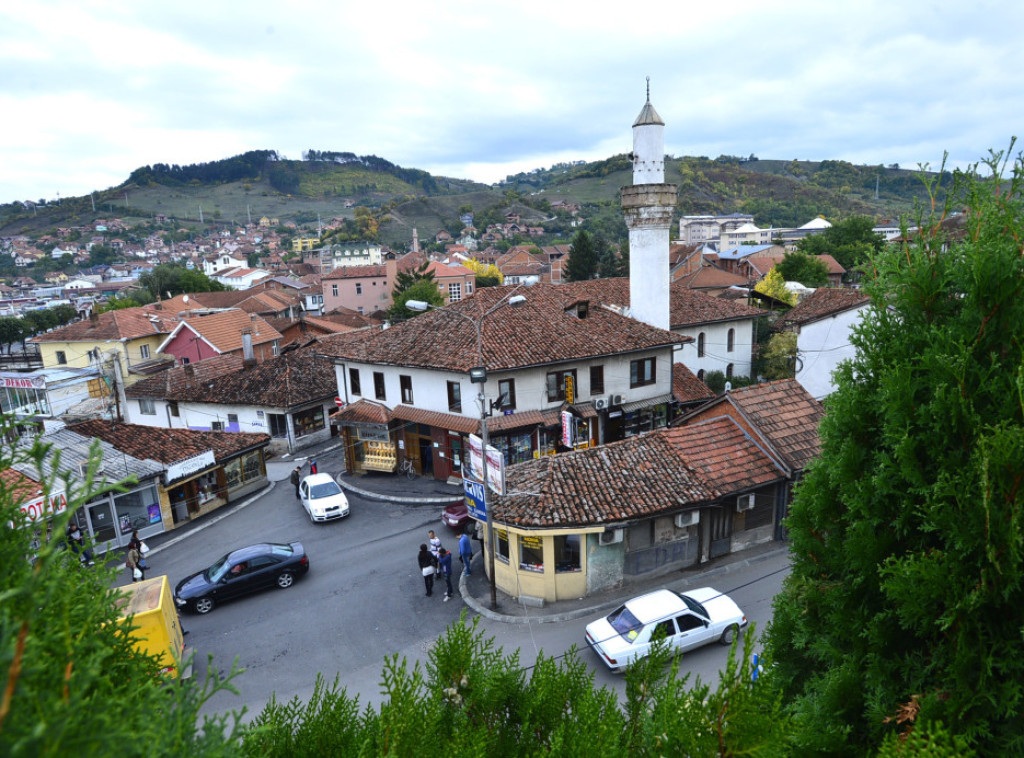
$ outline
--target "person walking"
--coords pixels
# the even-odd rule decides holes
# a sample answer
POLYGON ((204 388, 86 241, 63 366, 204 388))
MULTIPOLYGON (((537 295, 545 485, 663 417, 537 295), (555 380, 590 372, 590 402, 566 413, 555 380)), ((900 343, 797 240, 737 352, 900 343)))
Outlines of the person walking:
POLYGON ((426 596, 429 597, 432 595, 434 581, 437 565, 437 560, 428 549, 427 544, 421 544, 417 560, 423 577, 426 591, 426 596))
POLYGON ((451 598, 453 594, 453 589, 451 580, 452 570, 452 557, 450 552, 442 547, 439 550, 439 556, 438 563, 440 575, 444 577, 446 584, 446 593, 444 597, 444 602, 448 602, 451 598))
POLYGON ((89 549, 85 547, 85 541, 76 521, 73 519, 68 522, 66 533, 66 541, 68 546, 75 555, 79 556, 79 560, 90 566, 94 565, 92 553, 89 549))
POLYGON ((472 558, 472 549, 469 534, 464 531, 459 540, 459 548, 460 560, 463 564, 464 568, 464 574, 471 575, 471 570, 470 566, 472 558))
POLYGON ((428 546, 430 551, 436 559, 440 557, 439 552, 441 548, 441 540, 436 535, 434 530, 428 530, 428 546))
POLYGON ((141 581, 145 579, 143 567, 140 565, 141 557, 139 550, 135 547, 130 547, 127 552, 126 565, 130 572, 133 582, 141 581))
POLYGON ((301 466, 296 466, 292 473, 291 472, 290 480, 293 485, 295 489, 295 495, 298 500, 300 497, 300 493, 299 488, 301 477, 301 466))
POLYGON ((143 550, 143 543, 140 537, 137 529, 134 529, 127 546, 129 551, 133 549, 137 551, 139 557, 138 562, 139 567, 144 571, 149 568, 148 562, 146 558, 146 552, 148 551, 143 550))

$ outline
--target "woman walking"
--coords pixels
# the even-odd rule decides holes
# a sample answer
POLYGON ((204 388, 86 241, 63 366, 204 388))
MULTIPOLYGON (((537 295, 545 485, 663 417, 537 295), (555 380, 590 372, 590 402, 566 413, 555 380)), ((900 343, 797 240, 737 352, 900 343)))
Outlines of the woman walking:
POLYGON ((417 560, 423 577, 426 591, 426 596, 429 597, 432 595, 434 580, 437 564, 437 560, 428 549, 427 544, 421 544, 417 560))

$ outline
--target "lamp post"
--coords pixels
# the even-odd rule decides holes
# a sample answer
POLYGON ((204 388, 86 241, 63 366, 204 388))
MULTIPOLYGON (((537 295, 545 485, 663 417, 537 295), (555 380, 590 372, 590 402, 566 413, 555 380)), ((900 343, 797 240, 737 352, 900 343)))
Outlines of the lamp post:
POLYGON ((487 554, 491 605, 491 609, 498 609, 496 590, 495 567, 496 540, 493 526, 492 509, 487 503, 487 485, 488 465, 487 455, 488 437, 487 420, 493 408, 502 404, 501 399, 488 405, 485 394, 487 371, 483 355, 482 324, 484 319, 506 305, 516 307, 526 301, 526 296, 514 294, 520 287, 531 286, 536 283, 536 279, 526 279, 478 317, 474 318, 459 311, 432 305, 424 301, 408 299, 405 304, 410 310, 425 311, 432 308, 455 314, 473 324, 476 333, 478 365, 469 369, 470 383, 479 384, 478 401, 480 409, 480 421, 482 452, 482 480, 485 506, 487 541, 487 554))

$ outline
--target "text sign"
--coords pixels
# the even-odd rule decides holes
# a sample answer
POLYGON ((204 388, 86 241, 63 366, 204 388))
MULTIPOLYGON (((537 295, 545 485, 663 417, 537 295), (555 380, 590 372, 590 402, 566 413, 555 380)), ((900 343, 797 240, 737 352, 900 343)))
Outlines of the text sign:
POLYGON ((20 509, 29 521, 36 522, 50 516, 65 512, 67 508, 67 501, 65 491, 52 494, 48 497, 41 497, 20 505, 20 509))
POLYGON ((463 481, 464 489, 464 500, 470 516, 478 520, 483 521, 487 520, 485 494, 483 484, 464 477, 463 481))

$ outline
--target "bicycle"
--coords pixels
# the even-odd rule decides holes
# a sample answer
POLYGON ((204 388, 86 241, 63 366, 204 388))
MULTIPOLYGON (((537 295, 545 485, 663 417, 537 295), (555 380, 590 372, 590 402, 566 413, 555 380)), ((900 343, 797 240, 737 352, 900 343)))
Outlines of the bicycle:
POLYGON ((408 479, 412 480, 416 478, 418 474, 413 463, 410 459, 405 459, 400 466, 399 473, 405 474, 408 479))

